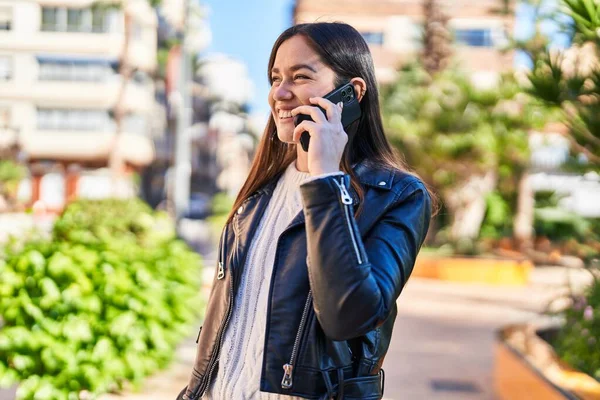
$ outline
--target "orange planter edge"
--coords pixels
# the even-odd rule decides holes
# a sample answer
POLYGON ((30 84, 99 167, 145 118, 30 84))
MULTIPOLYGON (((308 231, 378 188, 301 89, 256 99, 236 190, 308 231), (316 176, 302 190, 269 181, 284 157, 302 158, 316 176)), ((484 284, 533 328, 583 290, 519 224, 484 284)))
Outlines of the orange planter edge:
POLYGON ((505 285, 518 286, 527 285, 530 272, 534 267, 532 263, 528 260, 519 260, 509 259, 450 257, 419 256, 416 261, 412 276, 422 278, 434 279, 446 281, 495 285, 505 285))
POLYGON ((581 372, 573 370, 559 361, 553 351, 543 349, 551 347, 536 335, 531 333, 522 326, 509 326, 500 331, 494 346, 494 365, 493 378, 495 392, 499 400, 600 400, 600 384, 592 378, 581 372), (528 336, 525 340, 529 343, 527 347, 536 348, 535 352, 543 356, 546 364, 552 360, 552 375, 570 383, 571 388, 567 390, 554 383, 529 361, 522 352, 505 341, 505 336, 512 330, 521 330, 528 336))

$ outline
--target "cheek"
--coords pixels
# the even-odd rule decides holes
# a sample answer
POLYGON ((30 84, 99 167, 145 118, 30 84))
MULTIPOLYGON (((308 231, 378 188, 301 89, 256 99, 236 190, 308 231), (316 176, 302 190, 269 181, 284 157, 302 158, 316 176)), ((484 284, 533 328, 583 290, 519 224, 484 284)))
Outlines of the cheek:
POLYGON ((319 96, 319 92, 315 90, 312 88, 306 87, 302 87, 304 88, 300 88, 296 91, 296 95, 299 100, 302 104, 310 105, 311 104, 309 100, 311 97, 315 97, 319 96))
POLYGON ((272 107, 273 107, 275 100, 274 102, 273 95, 273 89, 272 86, 268 93, 268 104, 272 107))

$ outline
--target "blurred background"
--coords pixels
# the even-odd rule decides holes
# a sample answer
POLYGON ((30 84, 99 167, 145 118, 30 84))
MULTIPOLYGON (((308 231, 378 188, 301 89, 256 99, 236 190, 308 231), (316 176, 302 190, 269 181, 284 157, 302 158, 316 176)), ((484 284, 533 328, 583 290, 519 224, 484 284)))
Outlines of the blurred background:
POLYGON ((194 343, 214 272, 217 245, 225 217, 246 177, 269 114, 267 64, 271 46, 281 31, 297 22, 342 21, 353 25, 370 45, 375 64, 386 134, 408 163, 436 192, 442 203, 409 282, 399 300, 399 314, 390 351, 386 359, 386 399, 600 399, 600 286, 597 278, 600 249, 600 3, 596 0, 255 0, 0 0, 0 399, 173 398, 186 383, 195 356, 194 343))

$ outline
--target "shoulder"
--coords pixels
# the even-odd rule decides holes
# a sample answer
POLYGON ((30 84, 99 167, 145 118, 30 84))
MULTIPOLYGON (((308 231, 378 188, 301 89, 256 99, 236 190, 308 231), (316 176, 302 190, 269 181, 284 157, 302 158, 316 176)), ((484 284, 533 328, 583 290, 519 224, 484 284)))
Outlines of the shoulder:
POLYGON ((360 181, 363 185, 384 191, 389 191, 397 201, 416 194, 421 195, 427 199, 424 200, 429 201, 429 192, 423 181, 417 176, 409 172, 388 164, 377 163, 372 161, 364 161, 357 166, 355 171, 360 181))

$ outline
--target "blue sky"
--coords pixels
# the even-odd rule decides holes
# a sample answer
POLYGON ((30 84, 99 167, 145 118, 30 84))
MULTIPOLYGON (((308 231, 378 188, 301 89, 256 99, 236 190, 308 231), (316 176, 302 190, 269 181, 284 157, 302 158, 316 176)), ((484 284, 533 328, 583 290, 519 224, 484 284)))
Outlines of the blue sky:
POLYGON ((292 24, 293 0, 201 0, 201 3, 209 8, 208 20, 212 34, 212 43, 204 53, 225 53, 238 59, 247 64, 250 77, 254 85, 254 98, 250 105, 252 113, 267 115, 269 111, 267 100, 269 88, 266 69, 272 45, 281 32, 292 24))

